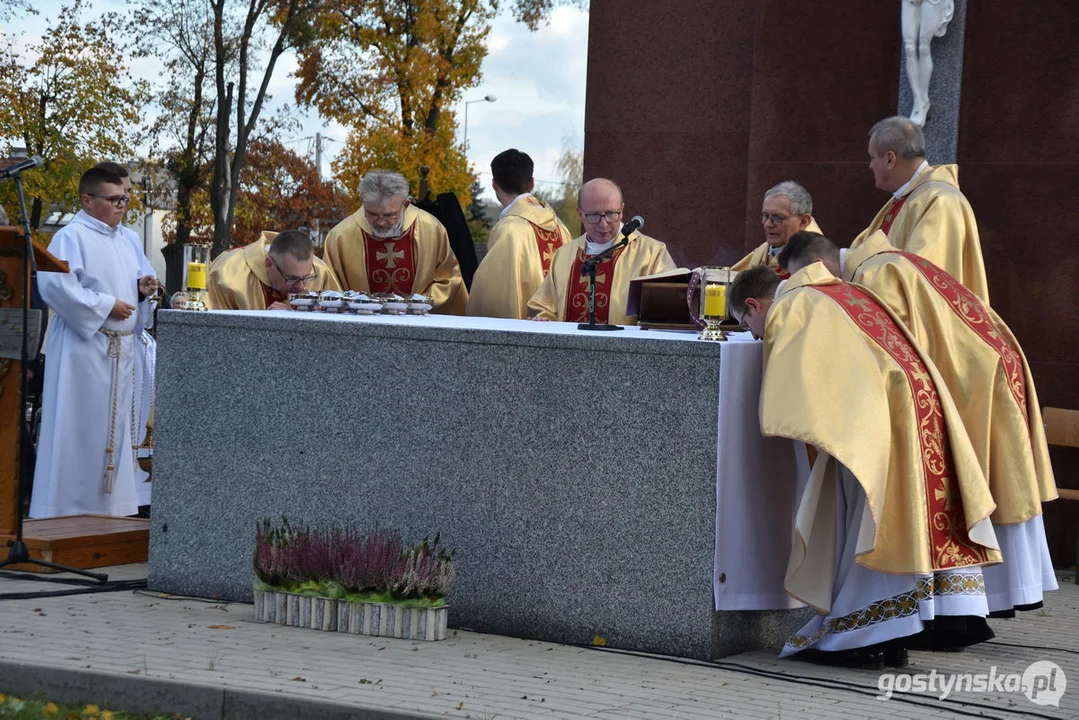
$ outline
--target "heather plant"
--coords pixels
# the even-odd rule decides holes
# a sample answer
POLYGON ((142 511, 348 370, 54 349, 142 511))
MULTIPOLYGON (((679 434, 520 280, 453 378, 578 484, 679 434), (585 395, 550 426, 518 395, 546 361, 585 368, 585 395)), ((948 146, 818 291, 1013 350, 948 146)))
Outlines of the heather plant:
POLYGON ((352 528, 325 530, 293 527, 282 517, 282 525, 274 528, 268 519, 257 526, 254 565, 260 588, 347 600, 351 602, 391 602, 407 606, 434 607, 443 605, 453 580, 453 553, 439 547, 440 534, 431 543, 426 537, 417 547, 407 547, 399 533, 381 528, 365 535, 352 528))

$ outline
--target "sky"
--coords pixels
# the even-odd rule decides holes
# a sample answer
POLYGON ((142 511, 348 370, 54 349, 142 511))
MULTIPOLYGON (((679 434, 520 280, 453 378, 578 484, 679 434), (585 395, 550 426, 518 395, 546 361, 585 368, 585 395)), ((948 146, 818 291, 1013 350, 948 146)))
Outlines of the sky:
MULTIPOLYGON (((588 11, 558 7, 547 24, 534 33, 505 13, 494 21, 479 84, 465 92, 456 112, 463 125, 466 101, 479 100, 468 105, 468 157, 485 189, 483 199, 495 201, 490 186, 489 160, 499 152, 512 146, 533 156, 537 186, 544 187, 544 181, 559 181, 555 166, 564 146, 583 148, 588 11), (488 95, 496 97, 494 102, 482 101, 488 95)), ((347 136, 347 129, 334 122, 320 118, 315 110, 299 110, 301 129, 288 139, 294 150, 314 156, 314 136, 320 132, 324 139, 322 173, 329 177, 330 162, 347 136)), ((35 4, 41 15, 14 19, 2 28, 18 49, 35 43, 46 20, 54 19, 65 3, 54 0, 40 0, 35 4)), ((284 103, 295 106, 294 96, 296 57, 290 54, 280 58, 268 91, 273 97, 262 114, 271 113, 284 103)), ((123 0, 98 0, 86 3, 85 20, 108 11, 124 12, 126 4, 123 0)), ((158 66, 143 61, 138 76, 156 82, 158 66)), ((459 143, 464 140, 462 127, 457 135, 459 143)))

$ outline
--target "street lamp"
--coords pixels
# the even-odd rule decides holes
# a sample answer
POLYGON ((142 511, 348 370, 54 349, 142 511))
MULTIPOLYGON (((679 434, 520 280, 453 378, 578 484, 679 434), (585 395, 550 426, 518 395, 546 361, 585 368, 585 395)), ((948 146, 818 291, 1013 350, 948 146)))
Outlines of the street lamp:
POLYGON ((463 145, 466 154, 467 153, 468 147, 467 139, 468 131, 468 105, 473 103, 484 102, 495 102, 497 99, 495 95, 489 94, 480 99, 465 102, 464 130, 463 145))

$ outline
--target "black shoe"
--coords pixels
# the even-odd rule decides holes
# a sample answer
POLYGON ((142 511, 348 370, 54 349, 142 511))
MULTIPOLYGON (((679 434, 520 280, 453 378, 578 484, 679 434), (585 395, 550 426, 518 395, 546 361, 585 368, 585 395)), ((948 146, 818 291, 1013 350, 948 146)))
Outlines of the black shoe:
POLYGON ((875 670, 880 670, 884 668, 886 655, 885 651, 877 649, 855 649, 836 651, 823 651, 812 649, 806 649, 793 656, 798 659, 823 665, 875 670))
POLYGON ((893 668, 905 668, 909 663, 909 657, 908 650, 902 647, 884 650, 884 664, 893 668))

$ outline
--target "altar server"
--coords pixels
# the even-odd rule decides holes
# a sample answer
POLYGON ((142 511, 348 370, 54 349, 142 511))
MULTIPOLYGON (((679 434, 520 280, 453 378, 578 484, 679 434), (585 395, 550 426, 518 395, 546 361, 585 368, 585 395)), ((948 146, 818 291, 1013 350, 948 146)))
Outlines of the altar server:
POLYGON ((120 177, 106 170, 94 168, 81 175, 79 186, 81 211, 53 237, 48 250, 69 265, 68 273, 41 272, 38 277, 41 295, 56 315, 49 324, 40 433, 30 515, 35 518, 80 514, 134 515, 138 509, 134 468, 134 446, 138 437, 132 419, 135 334, 141 331, 150 311, 148 298, 157 292, 157 279, 145 270, 150 266, 142 251, 119 228, 129 200, 120 177))

